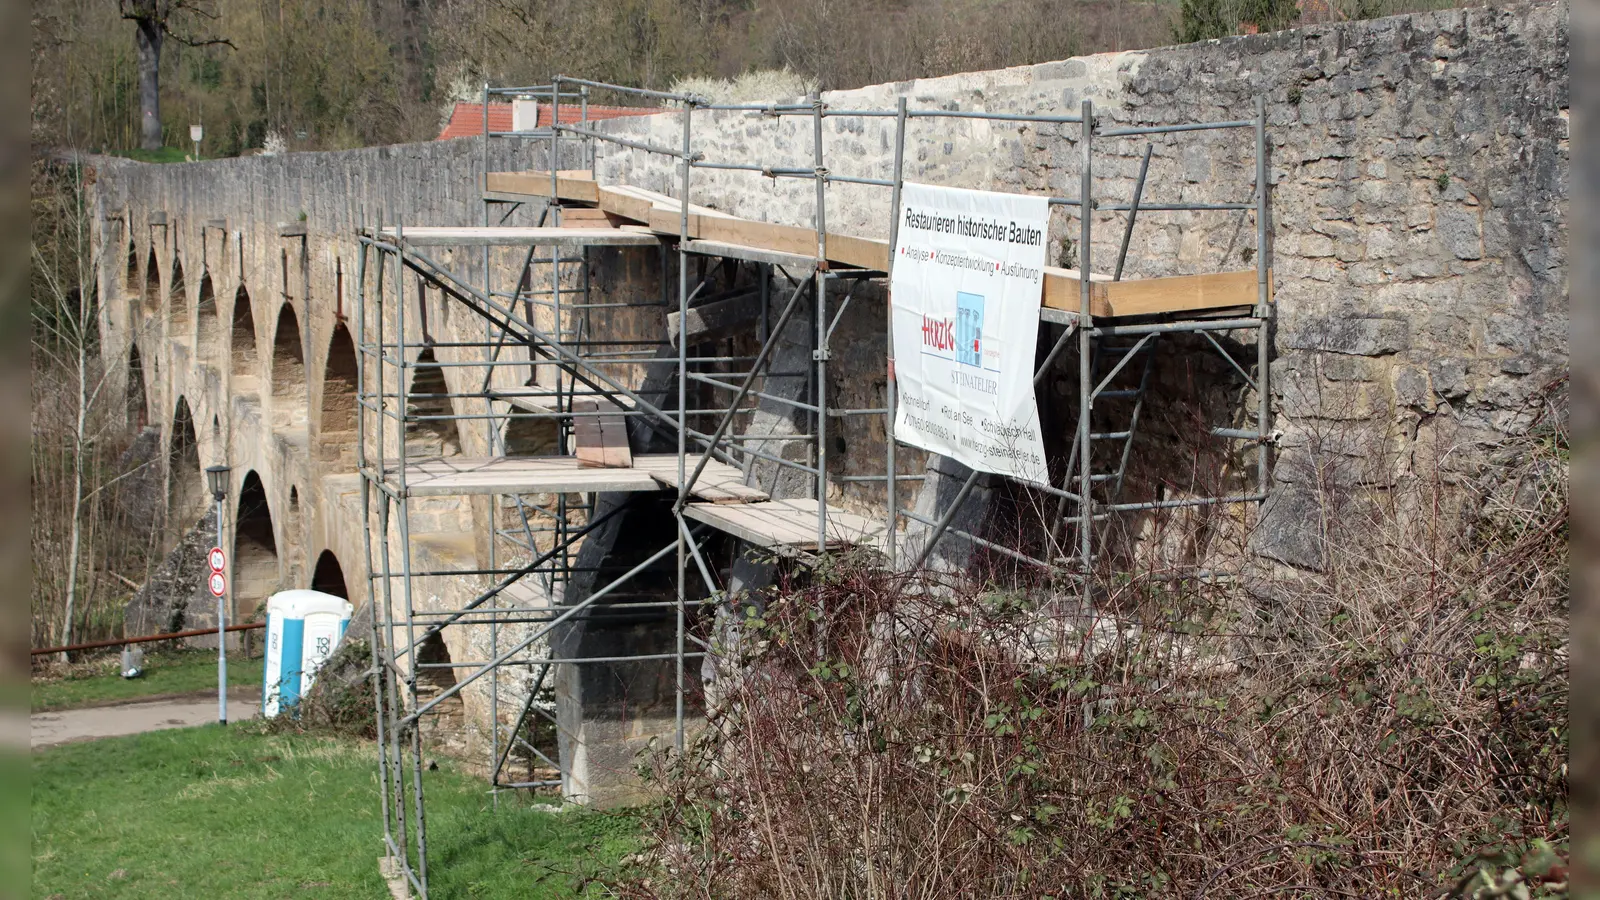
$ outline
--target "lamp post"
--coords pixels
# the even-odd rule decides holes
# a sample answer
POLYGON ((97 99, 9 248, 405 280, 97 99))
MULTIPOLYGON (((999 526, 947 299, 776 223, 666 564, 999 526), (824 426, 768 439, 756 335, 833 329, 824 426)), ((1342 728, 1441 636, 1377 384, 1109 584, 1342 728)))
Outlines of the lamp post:
MULTIPOLYGON (((225 647, 226 635, 226 588, 217 597, 218 677, 219 724, 227 724, 226 672, 227 668, 225 647)), ((216 505, 216 547, 223 547, 223 530, 224 506, 229 484, 230 467, 222 464, 206 467, 205 474, 216 505)))

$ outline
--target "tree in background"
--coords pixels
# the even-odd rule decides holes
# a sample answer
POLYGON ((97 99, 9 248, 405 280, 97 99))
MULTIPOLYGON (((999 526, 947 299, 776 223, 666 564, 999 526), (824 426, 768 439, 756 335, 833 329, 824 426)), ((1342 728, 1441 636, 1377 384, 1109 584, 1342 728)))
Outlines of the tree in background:
POLYGON ((1189 43, 1220 38, 1240 33, 1246 25, 1254 26, 1261 32, 1282 30, 1300 18, 1300 10, 1296 0, 1182 0, 1178 20, 1173 37, 1179 43, 1189 43))
MULTIPOLYGON (((118 152, 157 146, 170 134, 172 147, 187 147, 185 125, 205 123, 207 156, 227 156, 261 147, 270 132, 295 150, 335 149, 432 139, 455 101, 476 99, 483 84, 543 85, 556 73, 658 90, 686 78, 731 78, 745 73, 787 70, 828 90, 1059 60, 1078 54, 1131 50, 1228 36, 1253 26, 1261 30, 1458 5, 1469 0, 1306 0, 1303 13, 1293 0, 795 0, 761 4, 743 0, 199 0, 54 0, 33 6, 34 134, 37 143, 118 152), (126 41, 129 21, 135 25, 136 47, 126 41)), ((594 103, 637 102, 596 91, 594 103)))
MULTIPOLYGON (((106 248, 93 246, 82 187, 92 174, 76 162, 35 161, 31 179, 30 385, 32 394, 31 547, 33 564, 31 641, 35 647, 120 635, 123 606, 137 583, 127 576, 145 575, 156 548, 154 523, 134 503, 151 464, 125 453, 134 440, 126 397, 117 397, 100 338, 101 299, 96 282, 97 261, 106 248)), ((126 393, 143 397, 142 375, 131 373, 138 380, 126 393)), ((126 349, 112 357, 130 358, 126 349)))
POLYGON ((214 21, 218 18, 211 6, 201 0, 119 0, 119 11, 122 18, 134 22, 139 72, 139 88, 141 104, 141 148, 148 151, 159 150, 164 144, 160 112, 160 70, 163 45, 168 37, 188 46, 233 45, 224 37, 200 37, 192 28, 206 20, 214 21))

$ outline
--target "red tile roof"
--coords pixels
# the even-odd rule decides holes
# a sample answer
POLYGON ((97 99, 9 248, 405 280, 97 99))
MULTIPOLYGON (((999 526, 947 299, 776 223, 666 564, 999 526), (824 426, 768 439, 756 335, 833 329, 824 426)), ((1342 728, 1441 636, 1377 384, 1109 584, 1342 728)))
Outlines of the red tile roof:
MULTIPOLYGON (((450 119, 440 134, 438 139, 447 139, 482 134, 484 127, 484 105, 480 103, 457 102, 450 119)), ((513 122, 512 105, 508 103, 489 103, 488 122, 489 130, 496 132, 511 131, 513 122)))
MULTIPOLYGON (((449 120, 438 139, 447 139, 482 134, 484 125, 483 103, 457 102, 449 120)), ((664 111, 659 108, 600 106, 591 104, 587 108, 587 120, 594 121, 628 116, 651 115, 664 111)), ((510 132, 513 127, 512 103, 490 102, 488 106, 488 124, 490 132, 510 132)), ((584 110, 575 104, 560 106, 560 121, 565 124, 582 121, 584 110)), ((538 107, 537 127, 547 127, 550 123, 550 106, 542 102, 538 107)))

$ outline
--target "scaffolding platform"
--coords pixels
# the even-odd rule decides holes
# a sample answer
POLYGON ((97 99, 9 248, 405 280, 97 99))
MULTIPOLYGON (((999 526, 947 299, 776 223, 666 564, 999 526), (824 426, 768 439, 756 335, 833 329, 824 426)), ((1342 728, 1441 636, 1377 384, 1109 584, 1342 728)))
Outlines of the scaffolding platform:
MULTIPOLYGON (((636 469, 583 467, 577 457, 452 457, 411 462, 404 467, 406 493, 415 496, 613 492, 639 492, 660 490, 662 486, 649 472, 636 469)), ((397 473, 391 472, 384 480, 397 489, 400 485, 397 473)))
MULTIPOLYGON (((587 399, 582 397, 574 398, 572 390, 558 391, 553 389, 520 391, 492 390, 485 392, 490 399, 505 402, 525 412, 547 415, 558 415, 570 412, 563 407, 570 406, 575 400, 587 399)), ((636 406, 631 398, 621 395, 614 395, 605 399, 625 410, 631 410, 636 406)))
MULTIPOLYGON (((491 173, 491 181, 524 192, 527 198, 592 204, 608 213, 640 223, 637 227, 661 239, 678 238, 686 218, 689 239, 682 245, 685 252, 812 269, 816 268, 817 230, 740 218, 723 212, 690 204, 686 217, 678 199, 626 185, 602 185, 582 177, 587 173, 563 172, 552 195, 549 172, 535 172, 491 173)), ((1184 313, 1218 309, 1252 307, 1258 303, 1258 270, 1254 269, 1121 280, 1102 273, 1090 274, 1090 311, 1094 319, 1184 313)), ((826 234, 826 255, 829 262, 875 271, 888 271, 891 249, 887 241, 830 232, 826 234)), ((1042 307, 1069 312, 1081 310, 1081 273, 1075 269, 1045 267, 1042 307)), ((569 229, 576 233, 608 229, 569 229)), ((412 229, 406 229, 406 240, 412 241, 412 229)))
MULTIPOLYGON (((587 493, 596 492, 652 492, 676 487, 679 457, 675 454, 645 454, 636 456, 632 468, 586 467, 578 457, 452 457, 421 460, 404 465, 405 491, 409 496, 587 493)), ((744 484, 744 475, 736 466, 710 459, 689 493, 693 498, 716 505, 756 503, 768 500, 767 493, 744 484)), ((686 474, 693 472, 701 457, 687 454, 684 461, 686 474)), ((397 490, 400 486, 399 473, 391 471, 384 480, 397 490)))
POLYGON ((392 239, 399 237, 412 246, 491 246, 524 247, 531 245, 579 248, 593 246, 656 246, 661 242, 658 235, 640 226, 599 227, 499 226, 407 226, 400 230, 387 226, 377 232, 379 236, 392 239))
POLYGON ((784 252, 765 248, 696 239, 692 239, 682 245, 685 252, 698 255, 734 259, 774 265, 800 272, 810 272, 816 269, 815 253, 806 255, 784 252))
MULTIPOLYGON (((685 506, 683 515, 753 544, 768 548, 784 556, 818 552, 818 502, 812 498, 793 498, 735 505, 692 503, 685 506)), ((858 546, 883 547, 886 526, 882 520, 871 519, 829 505, 826 516, 827 550, 858 546)))
MULTIPOLYGON (((770 496, 765 492, 744 483, 744 474, 738 467, 714 459, 708 461, 689 492, 691 497, 714 504, 743 504, 767 501, 770 496)), ((634 469, 649 472, 663 487, 672 488, 677 485, 678 459, 677 454, 641 454, 634 457, 634 469)), ((699 454, 687 454, 684 458, 685 477, 692 474, 700 459, 699 454)))

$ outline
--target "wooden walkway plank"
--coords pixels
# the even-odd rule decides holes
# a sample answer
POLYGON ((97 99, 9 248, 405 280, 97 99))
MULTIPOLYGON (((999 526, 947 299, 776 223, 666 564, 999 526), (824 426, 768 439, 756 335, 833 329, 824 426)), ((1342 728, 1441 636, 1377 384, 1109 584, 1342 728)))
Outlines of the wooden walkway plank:
MULTIPOLYGON (((406 467, 406 485, 412 496, 491 494, 526 494, 584 492, 636 492, 661 490, 660 484, 649 473, 634 469, 584 468, 576 457, 503 457, 481 458, 454 457, 415 463, 406 467)), ((398 479, 391 475, 388 481, 398 487, 398 479)))
MULTIPOLYGON (((660 243, 659 237, 642 229, 602 226, 580 227, 514 226, 406 226, 400 232, 409 246, 525 246, 530 244, 544 246, 654 246, 660 243)), ((397 231, 392 227, 385 227, 378 232, 384 237, 395 238, 397 231)))
MULTIPOLYGON (((551 194, 551 180, 549 171, 534 171, 488 173, 485 189, 492 192, 519 194, 549 198, 551 194)), ((555 199, 571 200, 593 204, 598 202, 598 186, 588 170, 561 170, 557 172, 555 199)))
MULTIPOLYGON (((753 544, 766 547, 785 555, 817 551, 817 501, 809 498, 777 499, 759 503, 729 504, 692 503, 685 507, 685 515, 753 544)), ((883 522, 831 507, 828 512, 827 533, 827 548, 839 548, 852 545, 882 546, 884 527, 883 522)))
MULTIPOLYGON (((745 484, 743 473, 736 467, 713 459, 707 464, 691 490, 691 496, 714 504, 758 503, 769 499, 769 495, 759 489, 745 484)), ((665 487, 675 489, 677 485, 677 458, 675 454, 641 454, 634 458, 635 468, 648 472, 665 487)), ((685 460, 685 477, 692 473, 699 460, 699 455, 688 455, 685 460)))
POLYGON ((617 406, 608 402, 596 400, 574 400, 571 405, 572 412, 588 414, 574 416, 575 444, 575 455, 581 467, 598 468, 627 468, 633 466, 633 456, 629 445, 625 417, 617 406))

